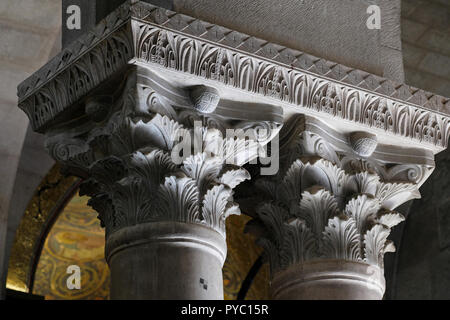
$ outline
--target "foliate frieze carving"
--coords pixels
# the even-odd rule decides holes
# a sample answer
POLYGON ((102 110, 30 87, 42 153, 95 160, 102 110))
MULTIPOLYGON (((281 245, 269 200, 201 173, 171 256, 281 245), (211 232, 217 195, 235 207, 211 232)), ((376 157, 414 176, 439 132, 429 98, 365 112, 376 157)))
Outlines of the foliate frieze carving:
POLYGON ((447 146, 450 134, 449 111, 450 100, 436 95, 332 62, 274 44, 190 17, 145 3, 128 1, 94 30, 81 38, 19 87, 20 107, 28 113, 34 129, 43 131, 50 120, 84 96, 88 90, 105 80, 105 76, 110 75, 119 67, 135 61, 158 64, 162 67, 220 82, 232 87, 279 100, 280 102, 316 111, 321 114, 348 120, 372 128, 442 148, 447 146))
MULTIPOLYGON (((240 214, 239 207, 233 200, 233 189, 242 182, 249 179, 251 175, 241 167, 265 153, 265 145, 278 134, 281 124, 273 121, 262 121, 227 119, 210 112, 218 108, 218 97, 211 98, 212 89, 195 87, 193 102, 181 107, 174 106, 171 101, 139 80, 141 70, 130 73, 120 98, 111 103, 110 110, 104 114, 103 120, 96 116, 78 126, 70 128, 70 122, 63 134, 56 130, 48 133, 47 146, 51 155, 57 160, 83 174, 86 179, 81 188, 80 193, 91 197, 89 204, 97 211, 108 235, 121 228, 146 222, 171 221, 200 224, 211 228, 225 236, 225 219, 231 214, 240 214), (197 104, 203 105, 202 112, 193 108, 197 104), (230 129, 235 135, 229 136, 230 129)), ((187 91, 186 101, 193 98, 187 91)), ((95 98, 89 102, 95 106, 95 98)), ((100 108, 91 106, 95 111, 100 108)))
MULTIPOLYGON (((328 61, 311 55, 241 33, 178 13, 140 2, 131 7, 132 16, 139 21, 155 25, 160 25, 174 33, 188 35, 216 45, 220 48, 224 48, 234 52, 239 51, 250 57, 257 57, 275 64, 286 66, 294 70, 302 70, 310 74, 320 75, 337 81, 366 90, 370 90, 385 96, 409 102, 418 106, 423 106, 429 109, 439 111, 445 110, 445 105, 449 103, 448 99, 402 84, 397 84, 390 80, 358 70, 344 66, 335 62, 328 61)), ((283 86, 283 78, 280 73, 274 75, 274 91, 283 86)), ((235 79, 230 69, 222 69, 229 72, 220 73, 220 77, 225 78, 231 76, 235 79)), ((231 64, 233 59, 227 60, 225 50, 221 50, 219 54, 231 64)))
POLYGON ((237 51, 232 51, 212 43, 190 38, 183 34, 168 31, 155 26, 133 21, 136 52, 137 58, 145 62, 156 63, 164 67, 221 82, 239 89, 281 100, 281 101, 306 108, 335 117, 359 123, 367 126, 427 143, 443 147, 447 146, 450 135, 450 122, 447 117, 424 110, 402 102, 389 99, 374 93, 340 84, 291 68, 284 67, 237 51))
MULTIPOLYGON (((131 27, 128 23, 117 29, 114 34, 104 39, 97 39, 97 36, 93 34, 96 39, 89 39, 92 41, 96 41, 96 45, 90 50, 85 52, 85 43, 79 43, 79 48, 75 51, 68 51, 61 58, 62 62, 69 61, 73 62, 70 68, 64 72, 59 72, 62 68, 57 61, 52 61, 53 67, 48 73, 46 79, 40 79, 36 80, 36 85, 39 85, 39 90, 25 100, 20 103, 20 107, 26 112, 33 126, 33 128, 42 132, 47 124, 68 107, 78 102, 80 98, 85 96, 92 90, 105 81, 116 72, 126 67, 129 61, 134 55, 134 51, 131 34, 131 27), (84 53, 79 57, 78 50, 84 53)), ((19 96, 26 94, 27 88, 19 88, 19 96)))
MULTIPOLYGON (((127 58, 122 54, 132 55, 133 51, 131 39, 129 35, 131 31, 128 25, 131 16, 130 9, 130 5, 131 1, 127 1, 121 6, 120 6, 110 14, 96 26, 91 30, 82 35, 74 41, 39 70, 18 86, 18 96, 23 99, 30 96, 48 82, 53 80, 64 72, 71 72, 70 69, 78 64, 78 60, 82 57, 81 65, 86 65, 90 59, 94 63, 96 59, 105 67, 104 72, 112 71, 110 68, 115 66, 114 59, 127 58), (115 49, 116 53, 108 52, 109 60, 103 60, 108 49, 115 49), (97 53, 91 55, 91 50, 97 53), (111 40, 116 37, 116 41, 111 40), (105 65, 103 61, 107 62, 105 65)), ((89 70, 83 70, 86 72, 92 72, 89 70)), ((97 79, 92 76, 91 80, 97 79)))

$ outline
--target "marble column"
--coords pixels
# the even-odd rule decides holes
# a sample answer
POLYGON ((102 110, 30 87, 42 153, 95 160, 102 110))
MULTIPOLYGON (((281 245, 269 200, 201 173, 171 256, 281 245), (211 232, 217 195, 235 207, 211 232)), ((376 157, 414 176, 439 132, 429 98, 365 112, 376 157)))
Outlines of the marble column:
POLYGON ((406 201, 420 197, 419 187, 434 170, 433 163, 425 159, 433 156, 415 148, 395 148, 379 143, 376 136, 365 132, 354 132, 346 136, 336 131, 317 120, 303 116, 295 116, 283 130, 282 168, 276 177, 260 177, 254 184, 263 195, 261 199, 255 198, 253 202, 258 203, 263 199, 269 199, 256 209, 256 219, 247 227, 259 236, 258 242, 264 249, 271 268, 271 291, 273 299, 383 299, 385 288, 383 257, 385 253, 395 251, 394 244, 387 239, 392 228, 403 221, 404 217, 394 209, 406 201))

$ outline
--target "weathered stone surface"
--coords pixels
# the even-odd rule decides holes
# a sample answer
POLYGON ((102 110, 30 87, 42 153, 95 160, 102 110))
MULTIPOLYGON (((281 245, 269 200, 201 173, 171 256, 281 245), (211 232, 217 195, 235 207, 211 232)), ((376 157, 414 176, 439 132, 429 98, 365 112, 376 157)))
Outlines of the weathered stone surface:
POLYGON ((447 79, 435 76, 434 74, 429 73, 412 68, 406 66, 405 70, 406 76, 406 82, 413 83, 417 86, 421 88, 428 88, 434 92, 444 94, 449 91, 450 85, 450 79, 447 79))
MULTIPOLYGON (((449 122, 440 114, 434 114, 431 110, 445 112, 448 99, 356 69, 300 52, 290 56, 291 62, 280 62, 275 59, 276 55, 288 49, 278 44, 269 44, 265 40, 242 34, 240 41, 233 41, 236 37, 232 30, 174 12, 140 2, 126 2, 92 30, 81 37, 18 87, 21 108, 29 115, 33 128, 42 133, 53 118, 70 110, 70 106, 117 71, 135 63, 155 63, 171 70, 187 72, 233 87, 244 89, 250 93, 278 99, 302 108, 312 109, 358 123, 371 128, 434 144, 438 149, 446 147, 450 132, 449 122), (97 64, 98 70, 89 66, 110 47, 116 47, 117 58, 107 55, 107 62, 97 64), (163 39, 170 38, 196 43, 193 49, 163 39), (342 90, 345 96, 356 95, 355 103, 340 96, 342 90), (315 95, 311 98, 304 90, 299 90, 303 85, 315 95), (186 57, 180 60, 164 53, 174 51, 174 57, 186 57), (221 45, 228 40, 234 47, 221 45), (155 33, 154 37, 146 37, 142 35, 155 33), (231 64, 226 62, 230 57, 235 61, 231 64), (391 107, 400 110, 392 114, 391 107), (201 57, 202 65, 195 62, 201 57), (375 104, 365 103, 372 99, 375 104), (329 85, 330 77, 335 82, 329 85), (419 122, 415 117, 420 113, 419 122), (325 104, 319 103, 328 100, 325 104)), ((392 59, 382 65, 384 69, 402 70, 401 62, 392 59)), ((382 45, 379 50, 388 51, 396 50, 382 45)))
MULTIPOLYGON (((412 65, 418 65, 422 60, 426 54, 427 52, 426 50, 418 47, 416 47, 407 43, 404 43, 403 46, 404 51, 403 52, 404 63, 409 66, 412 65)), ((408 73, 409 69, 404 68, 406 69, 405 70, 406 75, 410 77, 408 73)))
POLYGON ((17 89, 17 84, 24 80, 30 74, 27 72, 22 70, 18 70, 16 66, 8 63, 0 64, 0 73, 5 81, 0 81, 0 101, 5 105, 0 109, 0 114, 8 108, 6 104, 11 105, 10 108, 14 109, 13 105, 17 104, 17 97, 15 93, 17 89))
POLYGON ((424 24, 413 21, 406 18, 402 18, 401 22, 402 26, 402 40, 404 41, 411 42, 415 42, 421 37, 428 27, 424 24))
POLYGON ((437 155, 436 163, 438 170, 424 185, 421 190, 422 200, 415 200, 406 222, 402 242, 398 252, 396 274, 393 284, 391 299, 450 299, 450 293, 448 289, 450 282, 450 225, 448 216, 450 208, 449 196, 450 184, 450 151, 437 155))
POLYGON ((28 50, 23 50, 23 48, 14 44, 19 43, 27 43, 33 47, 38 47, 43 40, 43 38, 38 34, 32 34, 26 31, 15 29, 9 26, 1 26, 0 41, 4 47, 1 54, 7 59, 12 59, 16 58, 21 59, 32 59, 36 52, 31 52, 28 50))
POLYGON ((1 1, 0 6, 0 15, 1 19, 7 20, 10 22, 16 22, 17 24, 25 27, 30 26, 34 27, 33 32, 47 31, 53 33, 61 24, 61 19, 59 13, 61 9, 61 1, 49 0, 37 0, 33 1, 25 0, 15 0, 13 1, 1 1), (15 19, 20 16, 20 21, 15 19))
POLYGON ((446 29, 450 26, 449 11, 449 7, 448 2, 443 2, 439 3, 435 1, 415 1, 419 2, 417 7, 411 12, 409 16, 411 19, 433 27, 439 28, 446 29))
POLYGON ((425 57, 419 66, 420 69, 439 76, 446 78, 450 78, 450 56, 445 56, 437 53, 429 52, 425 57))
MULTIPOLYGON (((406 48, 405 56, 408 66, 406 70, 408 82, 418 87, 449 96, 450 83, 448 79, 437 77, 432 74, 416 69, 419 64, 417 55, 415 53, 422 50, 426 47, 448 56, 448 52, 444 51, 448 42, 445 37, 441 38, 441 33, 437 31, 437 27, 445 26, 445 21, 438 17, 438 22, 434 21, 436 14, 441 18, 445 12, 442 5, 449 5, 449 0, 431 0, 426 2, 431 2, 441 5, 438 13, 435 5, 433 10, 428 9, 427 13, 432 17, 424 17, 422 13, 414 11, 425 2, 416 0, 404 0, 402 4, 402 12, 410 17, 403 21, 416 29, 408 33, 409 27, 403 27, 403 38, 410 42, 406 48), (421 31, 424 27, 426 30, 429 26, 437 25, 435 29, 431 28, 423 37, 421 31), (418 47, 413 48, 414 52, 407 52, 413 45, 418 47)), ((61 15, 55 14, 47 14, 52 11, 48 8, 57 7, 60 11, 60 1, 42 0, 36 1, 17 0, 13 1, 0 1, 0 16, 1 22, 8 20, 8 24, 12 20, 16 20, 16 25, 20 25, 21 28, 29 28, 28 33, 34 37, 45 29, 55 31, 52 25, 59 25, 61 15), (30 25, 35 27, 29 29, 30 25), (21 19, 16 19, 18 15, 21 19)), ((400 278, 408 282, 416 276, 420 276, 423 281, 419 280, 414 288, 411 286, 403 290, 417 289, 419 291, 423 291, 427 294, 433 291, 435 297, 439 297, 439 293, 445 295, 448 282, 441 278, 439 274, 449 274, 449 270, 444 269, 449 260, 448 250, 444 250, 431 262, 426 259, 431 258, 427 256, 408 269, 403 269, 406 276, 401 275, 400 278), (431 275, 432 270, 437 270, 438 273, 431 275)), ((5 105, 2 100, 15 101, 15 90, 11 90, 12 82, 18 82, 15 76, 22 77, 20 72, 31 72, 29 65, 25 65, 23 61, 15 61, 18 70, 15 75, 11 77, 11 71, 0 71, 0 75, 4 76, 8 80, 0 82, 5 86, 1 88, 0 97, 2 101, 2 108, 6 113, 16 105, 12 103, 5 105)), ((26 126, 23 118, 17 117, 18 111, 16 115, 1 117, 0 118, 11 125, 6 126, 2 124, 1 136, 11 137, 15 139, 22 140, 25 133, 26 126)), ((1 175, 9 181, 9 174, 15 175, 14 162, 18 161, 21 148, 21 141, 18 146, 9 146, 2 156, 2 164, 6 163, 1 175), (10 163, 12 167, 8 166, 10 163)), ((44 62, 43 57, 47 57, 45 47, 48 47, 51 41, 46 41, 41 42, 39 47, 32 49, 27 45, 27 52, 33 52, 35 54, 31 61, 37 67, 44 62)), ((0 198, 0 226, 3 227, 3 223, 6 218, 2 213, 4 209, 8 206, 9 196, 8 186, 5 184, 5 190, 0 190, 1 197, 0 198)), ((291 35, 292 39, 302 45, 303 42, 309 46, 314 46, 314 41, 320 41, 321 31, 316 31, 320 36, 315 39, 307 39, 307 34, 296 32, 291 35), (313 44, 307 43, 309 40, 313 44)), ((441 214, 442 211, 438 211, 436 215, 440 215, 439 222, 443 225, 438 233, 439 237, 440 249, 447 243, 447 238, 444 227, 445 223, 445 215, 441 214)), ((329 55, 344 51, 340 46, 320 47, 322 52, 318 56, 329 55)), ((282 5, 276 4, 271 6, 262 6, 259 10, 267 12, 274 11, 280 12, 283 10, 282 5)), ((155 0, 148 1, 160 6, 173 9, 173 1, 155 0)), ((348 33, 342 34, 337 33, 345 31, 345 27, 338 27, 334 26, 338 37, 343 41, 348 40, 348 33)), ((274 26, 270 28, 285 27, 279 20, 263 22, 274 26)), ((399 61, 394 58, 392 62, 386 61, 380 64, 391 63, 390 68, 400 67, 399 61)), ((356 42, 360 47, 368 46, 365 41, 372 41, 373 37, 368 37, 362 42, 356 42)), ((198 0, 199 8, 195 10, 204 15, 204 10, 208 5, 203 4, 203 9, 201 4, 198 0)), ((422 220, 420 223, 438 224, 437 219, 422 220)), ((327 25, 314 22, 314 27, 318 30, 323 27, 327 30, 327 25)), ((239 21, 228 15, 222 15, 222 18, 233 20, 237 25, 239 21)), ((426 227, 412 231, 422 233, 429 229, 426 227)), ((245 23, 241 28, 253 28, 254 26, 247 26, 247 19, 244 19, 245 23)), ((428 230, 436 237, 436 228, 428 230)), ((4 243, 2 236, 2 230, 0 230, 0 243, 4 243)), ((264 33, 267 30, 259 28, 256 32, 264 33)), ((303 10, 303 14, 310 14, 311 10, 303 10)), ((209 19, 218 19, 213 15, 209 15, 209 19)), ((432 206, 433 201, 429 199, 428 206, 432 206)), ((445 203, 440 206, 444 208, 444 213, 447 205, 445 203)), ((371 58, 378 59, 377 52, 371 58)), ((274 30, 267 28, 268 33, 274 32, 274 30)), ((26 52, 18 52, 19 56, 25 54, 26 52)), ((54 34, 47 34, 48 37, 54 37, 54 34)), ((336 17, 329 21, 338 21, 336 17)), ((239 4, 241 8, 244 6, 241 1, 239 4)), ((0 251, 0 263, 2 259, 1 250, 0 251)), ((181 7, 182 0, 178 1, 181 7)), ((286 35, 280 34, 280 38, 286 35)), ((344 63, 342 59, 337 61, 344 63)), ((23 173, 23 179, 27 173, 23 173)), ((233 10, 228 8, 223 8, 227 10, 233 10)), ((191 2, 196 6, 195 1, 191 2)), ((251 19, 258 19, 252 16, 251 19)), ((313 10, 321 9, 317 7, 313 10)), ((6 65, 2 63, 2 68, 6 65)), ((226 11, 222 10, 219 14, 226 11)), ((350 21, 345 24, 353 23, 350 21)), ((6 52, 6 49, 0 53, 6 52)), ((12 144, 15 140, 9 142, 12 144)), ((434 245, 434 239, 431 244, 434 245)), ((371 1, 363 1, 368 3, 371 1)), ((348 60, 352 60, 351 56, 348 60)), ((435 175, 439 175, 438 171, 435 175)), ((187 3, 190 1, 183 1, 187 3)))
POLYGON ((450 198, 446 198, 436 207, 436 211, 438 223, 438 227, 439 245, 441 250, 444 250, 450 247, 450 216, 449 212, 450 204, 450 198))
POLYGON ((405 79, 408 84, 446 96, 450 95, 450 24, 450 1, 446 0, 431 0, 427 1, 411 0, 402 0, 402 31, 403 51, 405 66, 405 79))
MULTIPOLYGON (((65 47, 92 28, 109 14, 126 1, 127 0, 92 0, 88 1, 84 0, 62 0, 62 47, 65 47), (69 30, 66 25, 66 21, 70 15, 67 12, 67 8, 72 5, 76 5, 80 7, 81 11, 81 30, 69 30)), ((171 9, 170 1, 162 0, 141 0, 145 2, 151 2, 159 6, 171 9)))
POLYGON ((444 30, 436 29, 431 29, 424 35, 420 39, 421 46, 429 48, 431 50, 438 52, 447 56, 450 56, 450 32, 445 32, 444 30))

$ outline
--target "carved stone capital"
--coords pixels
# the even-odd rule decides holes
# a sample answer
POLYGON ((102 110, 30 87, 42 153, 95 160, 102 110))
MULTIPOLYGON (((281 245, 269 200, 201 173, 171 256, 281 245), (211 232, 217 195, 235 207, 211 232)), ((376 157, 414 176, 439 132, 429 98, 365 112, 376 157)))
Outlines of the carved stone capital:
MULTIPOLYGON (((259 244, 263 246, 271 267, 272 275, 276 280, 296 268, 302 275, 300 282, 315 279, 313 269, 311 274, 303 274, 312 262, 344 261, 371 266, 375 269, 383 270, 383 260, 384 254, 395 250, 394 244, 387 240, 392 228, 404 220, 403 216, 393 210, 408 200, 420 198, 419 186, 433 170, 432 154, 420 154, 423 151, 405 148, 396 152, 409 158, 410 163, 394 163, 396 153, 388 154, 389 147, 378 143, 375 136, 359 132, 345 137, 316 120, 303 116, 296 116, 281 131, 282 148, 280 152, 283 156, 280 173, 273 177, 262 177, 254 183, 262 195, 260 199, 270 199, 259 206, 254 214, 257 218, 247 226, 259 236, 259 244)), ((338 267, 327 276, 331 279, 333 273, 344 277, 338 267)), ((384 288, 384 281, 376 290, 379 297, 380 288, 384 288)), ((355 264, 355 269, 363 270, 355 264)), ((365 277, 369 277, 371 273, 365 273, 365 277)))
MULTIPOLYGON (((135 229, 144 234, 156 225, 179 229, 181 242, 189 238, 176 253, 176 263, 169 257, 156 267, 154 274, 176 265, 172 271, 181 274, 184 266, 184 248, 195 248, 196 237, 184 237, 186 224, 193 230, 208 230, 224 238, 226 217, 240 212, 233 199, 233 189, 251 175, 242 167, 268 152, 272 156, 277 150, 265 146, 278 135, 282 124, 291 118, 280 137, 280 169, 277 175, 255 181, 261 192, 245 211, 257 217, 252 224, 268 254, 274 275, 297 265, 318 261, 346 261, 355 263, 354 270, 360 270, 359 264, 383 269, 383 254, 393 250, 393 245, 387 241, 390 229, 404 218, 393 209, 402 203, 419 196, 418 189, 434 170, 434 155, 447 148, 450 137, 450 100, 440 96, 254 37, 140 1, 128 0, 93 29, 82 36, 19 86, 19 106, 28 116, 34 130, 47 135, 47 148, 54 159, 64 164, 67 171, 84 178, 81 193, 91 197, 90 205, 98 211, 108 238, 115 233, 114 242, 120 247, 129 235, 124 229, 135 229), (262 203, 254 213, 255 203, 262 203)), ((146 288, 140 284, 124 263, 132 260, 143 271, 148 261, 140 260, 131 245, 125 257, 120 250, 113 250, 116 268, 127 277, 116 276, 113 282, 125 279, 132 284, 130 293, 142 288, 144 298, 159 294, 153 279, 163 286, 163 279, 149 277, 146 288)), ((140 254, 158 255, 159 246, 151 244, 150 235, 140 254)), ((208 257, 202 260, 198 273, 211 264, 208 257)), ((217 266, 213 279, 219 285, 221 274, 217 266)), ((207 246, 193 255, 194 259, 209 250, 207 246)), ((163 246, 173 247, 168 240, 163 246)))
MULTIPOLYGON (((133 67, 127 71, 125 81, 112 84, 108 91, 115 93, 109 96, 93 95, 85 100, 85 113, 77 119, 64 122, 48 131, 46 143, 50 153, 56 160, 65 164, 68 169, 86 179, 80 188, 80 194, 91 196, 89 204, 99 212, 102 223, 106 228, 108 235, 124 227, 150 222, 172 221, 204 225, 225 236, 225 220, 230 214, 240 214, 239 206, 233 202, 233 189, 244 180, 250 179, 250 175, 242 166, 265 152, 264 146, 277 135, 281 126, 281 115, 269 115, 265 121, 252 118, 251 109, 246 115, 247 119, 232 116, 232 110, 242 107, 238 102, 232 106, 221 100, 216 89, 204 87, 184 88, 173 86, 147 69, 133 67), (229 136, 230 131, 236 134, 229 136)), ((259 106, 264 109, 272 106, 259 106)))

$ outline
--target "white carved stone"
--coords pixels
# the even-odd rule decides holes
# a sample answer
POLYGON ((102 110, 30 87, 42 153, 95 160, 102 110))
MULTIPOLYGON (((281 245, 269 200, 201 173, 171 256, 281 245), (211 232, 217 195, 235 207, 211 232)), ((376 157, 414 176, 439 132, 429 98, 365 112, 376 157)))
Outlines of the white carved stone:
POLYGON ((194 104, 194 108, 198 111, 202 113, 213 113, 216 109, 218 105, 220 99, 219 94, 217 90, 213 88, 204 86, 197 86, 191 89, 191 96, 194 104))
MULTIPOLYGON (((384 146, 376 144, 370 146, 370 152, 358 151, 353 141, 363 139, 375 139, 371 136, 359 133, 343 143, 348 143, 347 152, 339 151, 340 146, 333 145, 332 140, 314 133, 316 121, 299 115, 286 125, 281 134, 284 144, 280 152, 285 155, 283 168, 277 177, 262 177, 255 182, 258 190, 263 193, 261 204, 256 210, 257 219, 251 223, 253 231, 261 237, 257 241, 264 249, 271 268, 272 278, 272 294, 274 298, 289 299, 381 299, 384 293, 383 258, 385 253, 395 251, 394 245, 387 239, 392 228, 404 220, 403 216, 393 210, 408 200, 420 198, 418 186, 423 180, 399 172, 412 170, 416 165, 389 164, 389 169, 397 174, 386 174, 388 169, 376 158, 367 159, 368 153, 375 154, 373 149, 382 150, 384 146), (373 275, 366 270, 374 270, 373 275)), ((322 125, 321 129, 331 135, 338 134, 322 125)), ((432 167, 418 166, 423 171, 432 170, 432 167)))
MULTIPOLYGON (((225 218, 240 211, 234 200, 234 189, 251 175, 242 167, 264 154, 264 147, 278 135, 281 125, 288 120, 281 138, 280 169, 278 175, 255 181, 265 195, 258 203, 273 199, 258 208, 254 224, 271 264, 275 297, 303 297, 304 283, 309 287, 317 275, 311 265, 321 262, 331 287, 344 278, 356 280, 341 297, 380 298, 385 287, 382 279, 383 255, 394 248, 386 239, 391 229, 403 219, 394 209, 402 203, 419 196, 418 189, 434 170, 434 155, 447 147, 450 137, 450 100, 433 94, 275 44, 140 1, 128 0, 95 28, 77 40, 18 87, 19 107, 26 112, 35 131, 47 134, 47 148, 54 159, 64 164, 68 171, 85 179, 80 192, 91 197, 89 204, 98 211, 107 236, 106 254, 112 270, 113 298, 153 298, 160 290, 168 298, 221 298, 220 270, 225 254, 225 218), (140 289, 132 270, 143 272, 153 262, 147 281, 140 289), (209 295, 191 285, 205 279, 212 291, 209 295), (247 136, 227 137, 227 129, 251 133, 247 136), (186 273, 182 261, 199 261, 186 273), (164 286, 175 288, 177 283, 187 290, 165 290, 164 286), (179 142, 185 142, 192 153, 186 154, 179 142), (294 291, 282 293, 288 283, 294 291), (171 271, 171 279, 158 277, 171 271), (305 271, 289 276, 296 268, 305 271), (172 256, 164 257, 162 252, 173 252, 172 256), (374 279, 367 270, 374 267, 374 279), (371 288, 363 291, 364 282, 371 288)), ((319 298, 322 291, 319 285, 312 292, 319 298)), ((334 288, 334 293, 327 297, 337 297, 340 291, 334 288)))
POLYGON ((111 85, 109 100, 103 95, 88 97, 85 104, 85 114, 78 122, 70 119, 47 131, 47 147, 51 155, 73 173, 85 178, 79 194, 90 196, 89 204, 99 213, 99 217, 106 230, 106 255, 112 274, 112 299, 223 299, 222 278, 221 269, 226 258, 225 221, 228 216, 241 214, 239 207, 233 200, 233 189, 244 181, 250 179, 250 174, 241 167, 259 156, 263 147, 277 135, 281 126, 279 108, 274 108, 264 121, 252 118, 252 111, 246 114, 247 119, 230 116, 239 105, 222 107, 217 90, 198 86, 192 91, 172 85, 146 68, 133 66, 126 72, 123 83, 111 85), (244 137, 227 137, 227 129, 247 130, 249 134, 244 137), (137 279, 135 272, 147 273, 146 279, 137 279), (195 261, 195 268, 186 267, 186 261, 195 261), (267 129, 264 136, 257 135, 261 128, 267 129), (169 279, 160 274, 175 275, 169 279), (177 148, 183 142, 187 148, 177 148), (174 290, 179 285, 183 290, 174 290))
POLYGON ((281 274, 276 275, 271 284, 273 298, 279 300, 378 300, 382 299, 385 289, 385 282, 383 272, 381 269, 375 266, 357 262, 340 260, 325 260, 321 261, 313 261, 302 264, 302 268, 300 273, 297 265, 281 274))
POLYGON ((362 157, 370 157, 373 153, 377 147, 378 142, 376 136, 365 132, 355 132, 350 134, 350 144, 354 152, 358 155, 362 157))

